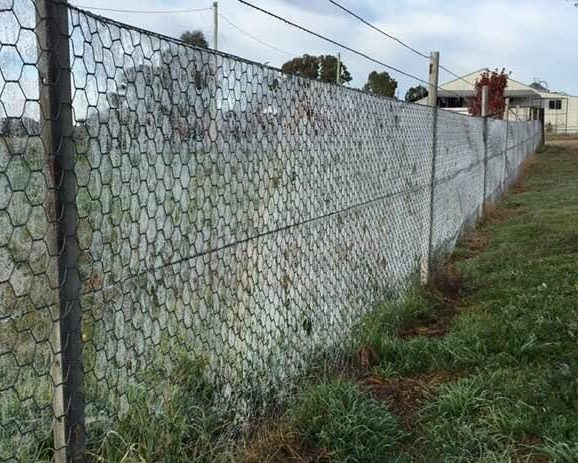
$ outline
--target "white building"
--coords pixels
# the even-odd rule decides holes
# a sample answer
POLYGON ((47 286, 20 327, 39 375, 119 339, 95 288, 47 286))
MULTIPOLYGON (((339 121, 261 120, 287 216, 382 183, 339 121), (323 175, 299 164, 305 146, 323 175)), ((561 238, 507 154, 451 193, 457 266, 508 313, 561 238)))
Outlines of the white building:
MULTIPOLYGON (((526 120, 530 119, 531 108, 545 108, 545 129, 547 133, 578 133, 578 97, 559 92, 551 92, 539 84, 528 85, 510 78, 505 93, 509 107, 508 120, 526 120)), ((475 90, 474 84, 484 70, 482 69, 441 85, 438 91, 438 106, 448 110, 468 114, 468 100, 474 96, 475 90)), ((427 104, 427 97, 418 101, 419 104, 427 104)))

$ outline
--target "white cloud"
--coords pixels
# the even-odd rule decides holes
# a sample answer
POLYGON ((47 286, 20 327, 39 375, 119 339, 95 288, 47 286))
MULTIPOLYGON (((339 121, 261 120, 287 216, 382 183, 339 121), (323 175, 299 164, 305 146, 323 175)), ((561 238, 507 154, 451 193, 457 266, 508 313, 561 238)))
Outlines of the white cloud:
MULTIPOLYGON (((474 2, 470 0, 399 0, 395 2, 380 0, 339 0, 347 7, 364 15, 379 27, 401 38, 421 51, 440 50, 442 63, 460 75, 484 67, 503 67, 512 71, 515 79, 525 82, 538 78, 548 82, 551 89, 578 94, 578 62, 576 55, 578 9, 563 0, 488 0, 474 2)), ((326 0, 251 0, 258 5, 415 75, 427 81, 428 62, 349 16, 326 0)), ((354 78, 350 86, 362 87, 369 73, 380 66, 302 32, 243 5, 236 0, 219 0, 219 11, 236 25, 275 47, 295 55, 340 52, 354 78)), ((123 22, 174 37, 189 29, 201 29, 212 43, 212 11, 181 14, 136 14, 117 12, 96 12, 123 22)), ((279 67, 290 57, 263 45, 220 20, 220 50, 252 60, 279 67)), ((127 10, 167 10, 211 7, 212 0, 99 0, 72 0, 103 8, 121 8, 127 10)), ((390 71, 400 84, 398 94, 401 98, 408 87, 419 83, 390 71)), ((442 71, 442 80, 452 80, 451 76, 442 71)), ((16 5, 25 5, 24 0, 17 0, 16 5)))
MULTIPOLYGON (((481 2, 466 0, 400 0, 396 2, 385 2, 381 0, 340 0, 347 8, 364 13, 375 24, 407 41, 427 53, 435 49, 441 51, 443 64, 462 74, 484 67, 505 67, 515 72, 513 76, 525 82, 537 77, 549 81, 551 87, 578 94, 578 83, 574 78, 578 64, 567 57, 575 56, 574 44, 578 42, 578 31, 574 24, 578 18, 578 10, 563 0, 488 0, 481 2)), ((426 80, 428 63, 350 17, 325 0, 253 0, 256 4, 371 55, 426 80)), ((271 45, 291 53, 337 53, 338 48, 305 34, 245 6, 235 0, 221 0, 218 5, 221 12, 238 26, 271 45)), ((105 13, 116 19, 173 36, 178 36, 184 29, 202 29, 210 38, 212 34, 212 12, 181 15, 136 15, 124 13, 105 13)), ((220 28, 220 42, 222 50, 250 59, 279 66, 289 57, 262 45, 221 21, 220 28)), ((210 6, 211 2, 128 0, 122 3, 122 9, 174 9, 210 6)), ((342 50, 343 57, 354 77, 353 86, 362 86, 368 73, 379 66, 342 50)), ((118 0, 100 0, 98 7, 118 7, 118 0)), ((404 77, 399 77, 402 94, 407 87, 416 83, 404 77)))

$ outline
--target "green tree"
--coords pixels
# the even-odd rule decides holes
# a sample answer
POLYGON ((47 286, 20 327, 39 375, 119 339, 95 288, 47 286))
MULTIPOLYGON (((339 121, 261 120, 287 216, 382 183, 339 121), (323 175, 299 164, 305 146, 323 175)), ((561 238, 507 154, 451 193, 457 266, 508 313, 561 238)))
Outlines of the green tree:
POLYGON ((427 88, 421 85, 419 85, 415 87, 412 87, 406 92, 405 97, 405 101, 408 102, 415 102, 423 98, 427 97, 429 92, 428 92, 427 88))
POLYGON ((297 75, 313 79, 319 79, 319 58, 315 56, 305 54, 301 57, 297 57, 283 64, 281 70, 286 73, 297 75))
POLYGON ((203 32, 199 30, 193 30, 191 31, 186 31, 181 34, 180 40, 188 44, 202 48, 209 48, 209 44, 205 37, 203 32))
POLYGON ((388 73, 384 71, 380 73, 376 71, 372 71, 368 76, 368 82, 364 85, 363 90, 370 93, 381 96, 390 97, 394 97, 398 84, 396 80, 390 77, 388 73))
MULTIPOLYGON (((336 83, 337 69, 337 57, 332 55, 323 55, 319 57, 319 64, 320 68, 319 75, 320 80, 324 82, 336 83)), ((340 70, 340 83, 349 83, 352 79, 351 75, 348 70, 346 65, 341 61, 340 70)))
MULTIPOLYGON (((301 57, 297 57, 283 64, 282 71, 289 74, 297 75, 326 82, 335 83, 337 71, 337 57, 330 55, 325 55, 315 56, 306 54, 301 57)), ((341 66, 341 83, 351 82, 352 78, 346 66, 342 61, 341 66)))

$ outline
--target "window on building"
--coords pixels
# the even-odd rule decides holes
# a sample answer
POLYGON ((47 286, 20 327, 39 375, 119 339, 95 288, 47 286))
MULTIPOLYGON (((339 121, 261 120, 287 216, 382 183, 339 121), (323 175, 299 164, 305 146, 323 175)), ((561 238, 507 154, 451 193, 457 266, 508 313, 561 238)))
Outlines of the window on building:
POLYGON ((438 97, 438 106, 442 108, 460 108, 467 107, 467 103, 464 97, 438 97))
POLYGON ((562 108, 562 100, 558 100, 549 100, 549 109, 552 110, 561 110, 562 108))

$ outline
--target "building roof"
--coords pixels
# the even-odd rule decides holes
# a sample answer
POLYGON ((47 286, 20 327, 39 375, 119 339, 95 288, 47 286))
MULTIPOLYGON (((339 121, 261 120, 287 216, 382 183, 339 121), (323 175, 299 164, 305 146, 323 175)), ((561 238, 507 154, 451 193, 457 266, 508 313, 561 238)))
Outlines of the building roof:
MULTIPOLYGON (((490 70, 486 68, 483 68, 442 84, 438 90, 438 97, 462 97, 466 98, 474 96, 475 92, 475 82, 483 72, 490 70)), ((541 91, 535 86, 525 84, 510 77, 508 80, 508 85, 505 91, 505 97, 517 97, 537 99, 554 99, 577 98, 563 92, 541 91)), ((427 104, 427 97, 419 100, 415 103, 422 104, 427 104)))
MULTIPOLYGON (((488 71, 488 69, 481 69, 461 77, 445 83, 441 85, 438 91, 438 96, 446 97, 459 96, 467 97, 475 95, 475 82, 483 72, 488 71)), ((540 97, 541 93, 528 85, 511 78, 508 78, 508 85, 505 92, 505 97, 540 97)))

